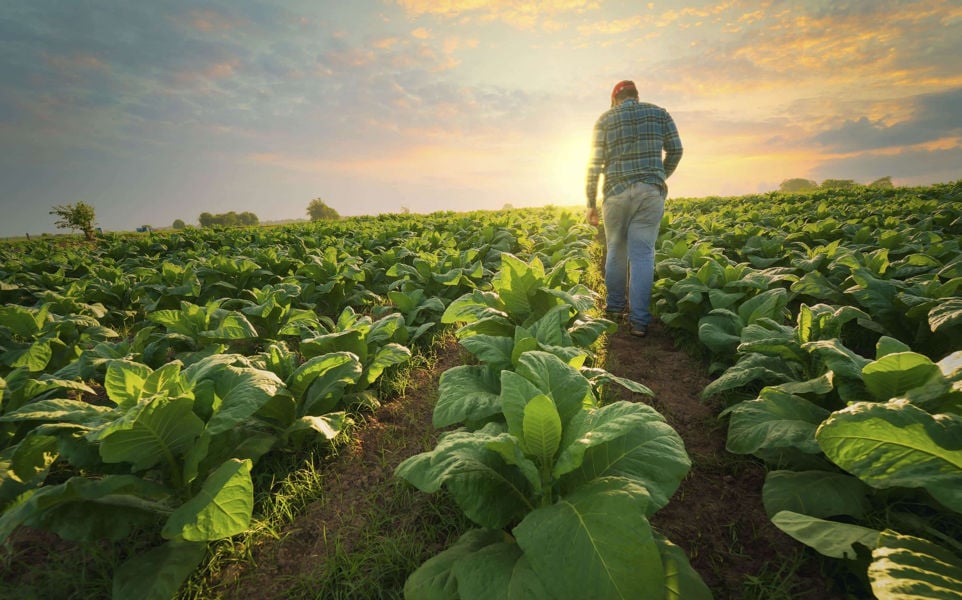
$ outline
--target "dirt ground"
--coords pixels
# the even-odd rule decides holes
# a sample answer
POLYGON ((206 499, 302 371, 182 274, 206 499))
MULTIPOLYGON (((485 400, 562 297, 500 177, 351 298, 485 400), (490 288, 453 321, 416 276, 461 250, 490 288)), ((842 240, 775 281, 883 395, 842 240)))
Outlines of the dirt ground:
MULTIPOLYGON (((699 393, 709 381, 702 365, 674 347, 671 336, 656 322, 645 339, 630 337, 623 329, 609 338, 608 370, 642 383, 654 390, 655 398, 625 392, 614 394, 621 399, 650 402, 682 436, 693 462, 693 469, 669 504, 652 518, 653 525, 684 550, 717 599, 770 598, 772 582, 777 584, 778 598, 825 600, 844 597, 831 589, 831 581, 819 572, 818 559, 771 524, 760 503, 765 469, 751 458, 733 458, 724 451, 725 427, 715 416, 720 408, 699 401, 699 393)), ((256 570, 232 574, 237 578, 226 598, 283 597, 283 581, 309 576, 320 558, 337 547, 351 547, 369 524, 355 516, 366 514, 364 505, 379 497, 378 486, 388 493, 394 467, 409 455, 431 448, 437 433, 430 425, 437 377, 443 370, 464 361, 455 346, 442 349, 442 360, 435 371, 417 371, 405 397, 382 407, 358 434, 358 441, 331 465, 333 480, 323 500, 312 505, 276 544, 255 549, 256 570), (414 444, 402 440, 423 440, 414 444)), ((399 504, 394 526, 402 527, 428 508, 416 500, 399 504)))
MULTIPOLYGON (((725 427, 716 417, 719 407, 701 402, 698 395, 709 381, 703 366, 675 347, 669 333, 656 322, 645 339, 630 337, 624 329, 609 337, 607 367, 612 373, 643 383, 655 392, 654 398, 615 389, 616 399, 650 402, 682 436, 694 466, 669 504, 652 518, 653 525, 684 550, 718 600, 787 598, 803 600, 831 600, 845 597, 831 588, 832 579, 821 574, 819 559, 775 528, 764 513, 761 501, 764 467, 749 458, 734 457, 724 451, 725 427)), ((409 456, 433 448, 438 434, 430 422, 437 391, 437 377, 446 369, 470 360, 452 339, 438 351, 438 362, 431 368, 414 371, 404 396, 385 404, 359 426, 351 443, 323 466, 324 496, 301 512, 293 523, 279 531, 276 539, 268 539, 245 551, 250 558, 224 567, 208 581, 217 597, 246 600, 303 597, 367 598, 346 588, 319 595, 311 583, 321 579, 326 558, 364 545, 387 530, 418 529, 418 521, 452 517, 441 513, 437 502, 415 490, 405 490, 393 476, 394 467, 409 456), (380 515, 380 522, 372 522, 371 515, 380 515)), ((461 533, 455 524, 445 539, 427 540, 420 548, 400 548, 415 565, 440 551, 461 533)), ((398 597, 406 572, 390 574, 390 597, 398 597)), ((30 555, 19 542, 21 562, 30 555)), ((45 549, 57 548, 56 540, 48 540, 45 549)), ((20 537, 20 541, 32 546, 30 535, 20 537)))
POLYGON ((635 399, 650 403, 682 437, 694 466, 669 503, 652 517, 652 524, 687 553, 692 564, 718 599, 768 598, 777 590, 779 598, 830 600, 845 596, 832 588, 832 580, 820 572, 817 555, 778 530, 767 517, 761 501, 761 491, 765 476, 764 466, 749 457, 736 457, 725 451, 726 425, 716 417, 722 407, 700 401, 700 391, 710 382, 705 367, 674 346, 671 336, 660 323, 654 322, 646 338, 638 339, 620 331, 610 338, 608 369, 614 373, 645 384, 655 392, 654 398, 640 397, 635 399), (774 591, 766 581, 780 582, 774 591))

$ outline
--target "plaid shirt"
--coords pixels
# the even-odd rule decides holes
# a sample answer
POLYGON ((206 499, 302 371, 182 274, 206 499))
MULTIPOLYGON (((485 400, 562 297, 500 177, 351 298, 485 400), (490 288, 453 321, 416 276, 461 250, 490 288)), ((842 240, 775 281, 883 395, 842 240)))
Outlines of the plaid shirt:
POLYGON ((604 173, 603 197, 607 197, 620 193, 634 183, 643 182, 658 186, 667 193, 666 179, 674 172, 681 159, 683 150, 681 141, 673 119, 665 109, 629 98, 601 115, 593 129, 592 154, 588 164, 587 183, 587 204, 589 208, 595 207, 599 176, 604 173))

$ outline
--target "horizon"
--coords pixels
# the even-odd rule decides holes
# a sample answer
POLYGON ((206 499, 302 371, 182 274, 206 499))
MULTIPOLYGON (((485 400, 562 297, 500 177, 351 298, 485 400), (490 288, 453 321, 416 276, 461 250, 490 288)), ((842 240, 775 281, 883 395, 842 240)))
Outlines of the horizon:
POLYGON ((673 3, 581 0, 524 1, 359 0, 353 3, 255 0, 214 0, 200 8, 181 0, 157 6, 106 0, 93 7, 60 0, 15 0, 1 22, 0 175, 4 183, 0 238, 58 232, 50 208, 82 201, 92 206, 104 231, 131 231, 142 225, 169 227, 177 218, 194 225, 201 213, 252 212, 262 221, 303 220, 310 200, 319 197, 343 216, 499 209, 503 206, 584 206, 584 177, 592 125, 607 108, 610 89, 620 79, 636 80, 642 100, 666 107, 677 123, 686 153, 669 184, 669 198, 727 197, 775 191, 785 179, 843 179, 865 184, 888 175, 898 187, 954 182, 962 177, 962 7, 954 0, 815 2, 724 0, 673 3))
MULTIPOLYGON (((551 208, 579 211, 584 208, 580 205, 569 204, 563 205, 549 203, 519 207, 507 205, 497 208, 473 208, 461 210, 440 209, 429 212, 404 211, 405 206, 397 211, 365 214, 341 215, 333 220, 375 218, 387 215, 415 215, 430 216, 443 213, 466 214, 472 212, 496 212, 505 210, 551 208)), ((668 197, 665 207, 669 207, 673 201, 724 200, 755 196, 767 196, 773 193, 789 195, 803 195, 848 188, 815 188, 797 191, 768 190, 746 194, 728 195, 724 196, 712 195, 693 197, 668 197)), ((295 217, 284 219, 268 220, 260 219, 258 214, 258 223, 254 225, 241 225, 217 226, 230 228, 261 227, 308 224, 317 222, 322 223, 329 219, 312 219, 308 217, 295 217)), ((193 222, 185 222, 182 228, 173 227, 173 224, 162 225, 142 224, 151 227, 151 232, 164 233, 186 229, 202 229, 206 227, 193 222)), ((35 237, 47 238, 54 237, 83 237, 82 233, 75 230, 56 230, 37 233, 30 232, 31 239, 35 237)), ((950 185, 962 183, 962 179, 911 186, 893 185, 893 188, 926 188, 941 185, 950 185)), ((104 230, 94 222, 95 229, 101 229, 101 233, 123 234, 144 233, 138 230, 141 225, 130 229, 104 230)), ((854 188, 872 189, 871 182, 865 183, 842 180, 854 184, 854 188)), ((0 235, 0 240, 14 240, 25 239, 24 235, 0 235)))

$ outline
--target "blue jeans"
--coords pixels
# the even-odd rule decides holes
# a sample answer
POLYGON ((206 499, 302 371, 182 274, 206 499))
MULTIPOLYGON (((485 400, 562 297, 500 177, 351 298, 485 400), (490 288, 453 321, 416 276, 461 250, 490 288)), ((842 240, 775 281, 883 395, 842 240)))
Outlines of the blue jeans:
POLYGON ((606 310, 612 312, 623 312, 627 304, 630 308, 629 318, 633 326, 646 328, 652 319, 649 308, 654 275, 655 244, 664 211, 666 197, 660 188, 646 183, 636 183, 623 192, 604 199, 602 208, 607 247, 607 255, 605 269, 605 282, 607 290, 606 310))

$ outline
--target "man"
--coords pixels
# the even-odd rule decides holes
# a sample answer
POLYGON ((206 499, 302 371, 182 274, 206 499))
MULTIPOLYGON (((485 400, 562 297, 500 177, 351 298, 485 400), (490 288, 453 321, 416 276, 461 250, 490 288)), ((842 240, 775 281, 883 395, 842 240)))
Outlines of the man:
POLYGON ((591 156, 587 176, 587 220, 593 225, 599 224, 596 200, 599 177, 604 172, 602 212, 607 244, 605 279, 607 291, 606 310, 609 316, 617 318, 629 308, 630 334, 644 338, 651 320, 649 307, 654 274, 654 248, 663 214, 667 192, 666 180, 677 168, 683 153, 682 144, 673 119, 665 109, 638 101, 638 92, 634 83, 626 80, 618 83, 611 93, 611 109, 602 114, 594 126, 591 156))

